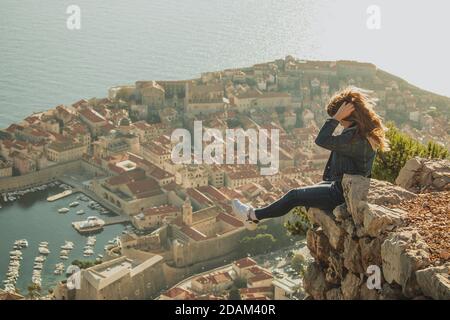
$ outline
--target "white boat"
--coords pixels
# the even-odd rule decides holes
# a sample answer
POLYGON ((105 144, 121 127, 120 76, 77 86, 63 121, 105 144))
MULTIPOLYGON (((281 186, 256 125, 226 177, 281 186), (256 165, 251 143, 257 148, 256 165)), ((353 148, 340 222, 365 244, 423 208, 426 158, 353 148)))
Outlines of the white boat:
POLYGON ((60 252, 60 256, 66 256, 70 254, 70 251, 68 250, 61 250, 60 252))
POLYGON ((75 207, 79 205, 79 202, 76 201, 71 203, 70 202, 69 207, 75 207))
POLYGON ((94 250, 93 252, 92 248, 87 248, 89 249, 85 249, 83 253, 85 256, 90 256, 94 254, 94 250))
POLYGON ((43 262, 47 259, 46 258, 45 256, 39 256, 35 258, 34 261, 37 262, 43 262))
POLYGON ((76 213, 77 215, 81 215, 85 213, 85 211, 81 209, 82 210, 78 210, 76 213))
POLYGON ((61 245, 61 249, 68 251, 73 249, 74 247, 74 246, 70 244, 66 244, 62 246, 61 245))
POLYGON ((39 247, 47 247, 48 246, 48 242, 46 241, 41 242, 39 243, 39 247))
POLYGON ((68 258, 68 256, 60 256, 60 259, 65 260, 69 259, 68 258))
POLYGON ((44 247, 39 247, 38 249, 39 253, 40 253, 44 255, 48 255, 50 252, 50 250, 48 248, 44 247))
POLYGON ((66 213, 70 211, 70 209, 63 207, 65 208, 62 208, 58 209, 58 213, 66 213))
POLYGON ((15 246, 21 246, 19 247, 24 248, 28 247, 28 241, 25 239, 19 239, 21 240, 16 240, 14 243, 15 246))
POLYGON ((33 269, 38 270, 42 270, 43 266, 43 264, 41 263, 36 263, 33 268, 33 269))

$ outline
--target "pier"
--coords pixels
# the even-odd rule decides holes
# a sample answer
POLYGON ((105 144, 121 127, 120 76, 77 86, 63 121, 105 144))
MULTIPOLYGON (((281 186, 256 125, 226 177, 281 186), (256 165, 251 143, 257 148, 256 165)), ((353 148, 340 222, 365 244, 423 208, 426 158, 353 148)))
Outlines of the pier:
POLYGON ((58 194, 51 196, 47 198, 47 201, 52 202, 61 199, 70 195, 73 193, 73 190, 69 189, 70 190, 66 190, 58 194))

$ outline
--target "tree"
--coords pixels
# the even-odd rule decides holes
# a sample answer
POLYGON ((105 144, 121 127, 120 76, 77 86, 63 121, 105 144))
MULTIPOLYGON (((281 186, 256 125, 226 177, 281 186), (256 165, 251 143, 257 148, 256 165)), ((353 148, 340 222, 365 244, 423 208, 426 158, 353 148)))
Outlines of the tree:
POLYGON ((79 267, 81 269, 85 269, 89 268, 93 266, 101 263, 101 260, 92 261, 88 260, 74 260, 72 263, 72 265, 79 267))
POLYGON ((304 268, 306 261, 302 254, 296 254, 295 255, 292 259, 291 264, 292 268, 298 273, 302 274, 304 272, 304 268))
POLYGON ((228 300, 241 300, 240 294, 238 289, 236 288, 232 288, 229 293, 228 300))
POLYGON ((246 279, 245 279, 241 277, 237 277, 234 281, 234 286, 239 289, 241 288, 245 288, 247 286, 247 282, 246 279))
POLYGON ((389 123, 386 136, 390 144, 390 150, 385 152, 378 152, 373 168, 372 177, 381 180, 385 180, 390 182, 394 182, 400 171, 407 161, 417 156, 424 158, 437 159, 449 158, 449 151, 445 148, 433 142, 429 142, 426 146, 416 140, 405 134, 400 132, 392 123, 389 123))
POLYGON ((296 219, 292 221, 288 221, 285 225, 286 228, 291 235, 305 235, 307 231, 307 230, 311 228, 311 224, 307 216, 307 212, 305 208, 303 207, 297 207, 292 210, 293 215, 296 219))
POLYGON ((259 234, 254 237, 245 237, 240 241, 240 245, 241 253, 245 255, 245 254, 249 254, 256 255, 272 251, 274 246, 277 241, 271 234, 259 234))

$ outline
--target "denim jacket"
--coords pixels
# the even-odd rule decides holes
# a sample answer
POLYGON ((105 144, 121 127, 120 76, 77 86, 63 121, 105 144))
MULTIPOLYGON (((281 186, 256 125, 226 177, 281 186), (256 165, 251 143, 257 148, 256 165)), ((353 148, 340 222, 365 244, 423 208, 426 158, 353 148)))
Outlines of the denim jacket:
POLYGON ((331 151, 330 155, 323 174, 323 181, 341 181, 344 174, 363 175, 361 176, 370 177, 373 164, 376 154, 367 139, 363 139, 355 135, 357 130, 355 126, 344 129, 340 135, 333 136, 333 133, 340 122, 334 119, 328 119, 321 129, 315 141, 317 145, 331 151))

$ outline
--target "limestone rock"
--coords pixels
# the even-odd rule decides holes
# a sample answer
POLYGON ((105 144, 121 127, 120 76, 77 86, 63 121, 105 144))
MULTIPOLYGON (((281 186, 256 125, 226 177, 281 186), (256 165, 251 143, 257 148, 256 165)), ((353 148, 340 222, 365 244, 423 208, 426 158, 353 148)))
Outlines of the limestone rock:
POLYGON ((328 259, 328 267, 325 275, 326 281, 332 284, 340 284, 344 277, 345 273, 344 263, 343 259, 340 254, 337 253, 332 251, 328 259))
POLYGON ((333 210, 333 214, 338 222, 342 222, 346 220, 350 217, 348 210, 347 212, 347 208, 346 204, 343 204, 338 206, 333 210))
POLYGON ((332 214, 316 208, 312 208, 308 210, 307 215, 309 219, 312 223, 320 226, 327 237, 332 248, 336 250, 340 250, 342 248, 345 231, 340 227, 332 214))
POLYGON ((410 189, 414 186, 415 182, 415 176, 418 171, 422 168, 422 163, 420 159, 416 157, 416 158, 411 159, 406 162, 404 167, 400 170, 399 174, 395 181, 397 185, 404 187, 404 188, 409 190, 410 189))
POLYGON ((343 297, 342 292, 340 288, 333 288, 326 292, 326 299, 329 300, 343 300, 343 297))
POLYGON ((318 230, 308 230, 306 237, 307 246, 310 252, 312 257, 317 261, 323 262, 327 262, 331 250, 329 244, 328 239, 321 228, 316 229, 318 230))
POLYGON ((436 300, 450 300, 450 263, 446 263, 445 265, 437 267, 432 267, 417 271, 416 270, 416 275, 417 281, 423 293, 427 296, 432 298, 436 300))
POLYGON ((365 237, 359 239, 359 243, 361 250, 361 261, 363 269, 366 270, 371 265, 375 265, 381 268, 382 264, 381 253, 381 240, 378 238, 373 238, 365 237))
POLYGON ((349 270, 354 273, 360 274, 365 272, 362 266, 361 252, 359 244, 357 240, 353 240, 350 236, 347 236, 344 243, 344 266, 349 270))
POLYGON ((414 158, 406 162, 405 166, 400 170, 399 175, 396 180, 396 183, 400 186, 408 190, 415 192, 426 190, 432 190, 439 191, 450 190, 450 161, 446 159, 442 160, 431 160, 418 158, 414 158))
POLYGON ((342 186, 345 200, 347 205, 347 209, 351 215, 355 224, 358 225, 362 225, 363 221, 363 216, 362 211, 367 205, 367 201, 370 184, 370 179, 357 175, 344 175, 342 182, 342 186))
MULTIPOLYGON (((343 228, 348 235, 352 237, 355 236, 355 235, 357 231, 356 227, 353 222, 353 220, 349 217, 340 223, 341 228, 343 228)), ((361 236, 362 236, 364 232, 363 232, 361 227, 358 228, 361 229, 361 236)))
POLYGON ((370 179, 370 186, 368 196, 368 202, 374 204, 386 206, 399 204, 402 200, 408 200, 416 197, 416 194, 405 189, 401 187, 386 181, 382 181, 374 179, 370 179))
POLYGON ((342 282, 341 287, 343 298, 346 300, 352 300, 359 299, 360 297, 360 289, 362 282, 363 282, 361 277, 354 274, 350 272, 348 272, 346 276, 342 282))
POLYGON ((405 216, 406 216, 406 212, 399 209, 390 209, 377 205, 370 204, 364 208, 363 220, 363 224, 365 233, 373 237, 377 237, 381 235, 384 231, 390 231, 397 226, 401 225, 405 216))
POLYGON ((416 281, 415 272, 426 267, 430 264, 429 251, 427 246, 420 237, 418 233, 414 231, 403 231, 390 234, 381 245, 381 252, 383 275, 386 281, 390 284, 394 282, 403 287, 403 294, 407 297, 411 297, 420 293, 420 289, 416 281))
POLYGON ((394 283, 392 284, 384 283, 382 287, 382 289, 380 293, 380 300, 401 300, 405 298, 402 293, 402 289, 399 285, 394 283))
POLYGON ((366 283, 364 281, 361 285, 360 290, 360 299, 363 300, 380 300, 380 293, 378 290, 374 289, 369 289, 366 283))
POLYGON ((321 300, 325 299, 325 293, 330 289, 330 285, 326 282, 324 274, 321 267, 316 263, 312 263, 308 265, 303 279, 304 285, 304 289, 313 299, 317 300, 321 300))

